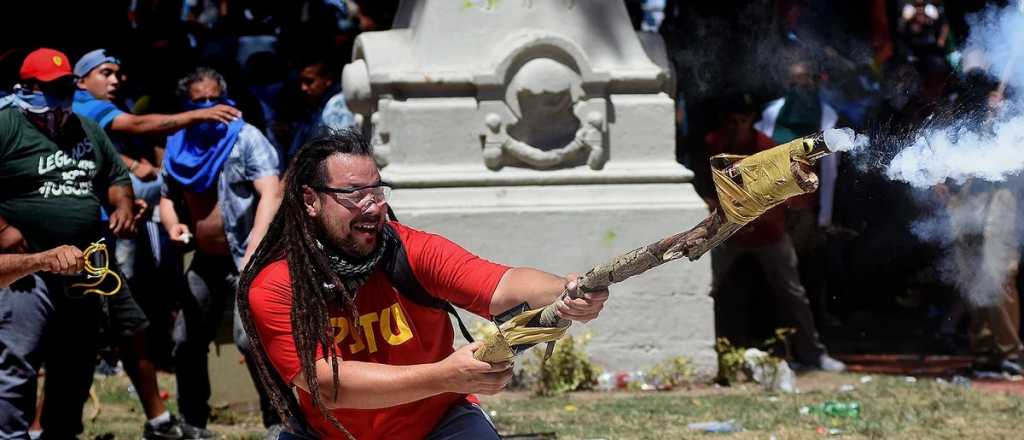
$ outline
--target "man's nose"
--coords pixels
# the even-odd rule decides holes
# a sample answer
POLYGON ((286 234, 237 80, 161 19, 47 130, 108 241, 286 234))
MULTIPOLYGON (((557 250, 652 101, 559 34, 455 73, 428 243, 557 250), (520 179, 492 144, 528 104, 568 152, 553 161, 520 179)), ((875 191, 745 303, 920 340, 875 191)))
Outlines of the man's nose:
POLYGON ((376 198, 372 197, 368 197, 363 201, 364 205, 361 209, 363 213, 376 215, 381 213, 383 208, 383 203, 379 203, 376 198))

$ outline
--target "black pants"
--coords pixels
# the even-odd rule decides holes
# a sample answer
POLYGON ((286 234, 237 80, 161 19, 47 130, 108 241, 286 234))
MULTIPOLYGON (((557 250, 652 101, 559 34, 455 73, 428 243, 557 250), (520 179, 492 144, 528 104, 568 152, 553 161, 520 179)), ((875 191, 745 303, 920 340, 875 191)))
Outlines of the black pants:
POLYGON ((730 276, 743 278, 744 274, 731 274, 731 270, 735 262, 745 255, 753 255, 763 270, 767 284, 767 289, 771 291, 781 306, 787 326, 795 327, 798 332, 794 336, 794 356, 800 362, 817 366, 821 355, 826 353, 826 349, 820 341, 805 291, 799 280, 796 254, 788 235, 778 242, 755 248, 749 248, 726 242, 711 250, 712 282, 711 296, 715 299, 716 337, 722 337, 736 333, 734 329, 737 324, 742 325, 736 318, 733 310, 723 310, 721 301, 732 292, 727 292, 727 281, 730 276))
MULTIPOLYGON (((152 223, 146 223, 146 228, 140 230, 138 236, 127 243, 116 241, 117 256, 118 262, 127 277, 126 281, 133 292, 135 301, 144 313, 150 324, 145 333, 146 345, 146 353, 140 354, 152 361, 159 369, 170 369, 173 364, 171 356, 173 349, 172 331, 174 323, 174 316, 181 293, 187 290, 180 252, 172 246, 167 245, 167 237, 162 228, 153 230, 152 223), (158 250, 160 256, 154 256, 154 250, 158 250)), ((113 332, 118 334, 120 316, 111 314, 110 319, 113 332)))
POLYGON ((235 306, 235 295, 239 275, 231 257, 208 256, 197 251, 186 274, 189 292, 182 300, 182 308, 175 325, 174 333, 175 347, 174 355, 178 394, 178 406, 184 421, 191 425, 205 428, 210 415, 209 401, 211 394, 208 364, 208 352, 210 343, 214 341, 218 327, 227 313, 232 316, 234 341, 246 359, 246 364, 258 392, 264 425, 268 426, 279 423, 279 419, 261 385, 254 361, 250 355, 250 348, 235 306))

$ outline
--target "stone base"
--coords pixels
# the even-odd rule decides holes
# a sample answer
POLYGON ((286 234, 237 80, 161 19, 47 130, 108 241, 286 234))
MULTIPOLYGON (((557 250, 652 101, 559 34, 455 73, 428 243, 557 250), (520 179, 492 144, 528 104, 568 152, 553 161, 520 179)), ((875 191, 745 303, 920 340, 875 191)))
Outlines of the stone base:
MULTIPOLYGON (((585 272, 593 266, 622 253, 692 227, 709 214, 690 184, 668 183, 630 184, 574 184, 539 186, 509 186, 438 188, 407 188, 394 190, 391 205, 402 222, 413 227, 443 235, 478 255, 504 264, 535 267, 552 273, 585 272)), ((573 333, 590 331, 593 336, 588 351, 598 364, 611 371, 644 368, 676 355, 691 358, 699 374, 715 374, 713 304, 709 296, 710 280, 709 258, 705 257, 695 262, 679 259, 612 287, 610 299, 601 317, 587 325, 573 325, 573 333)))

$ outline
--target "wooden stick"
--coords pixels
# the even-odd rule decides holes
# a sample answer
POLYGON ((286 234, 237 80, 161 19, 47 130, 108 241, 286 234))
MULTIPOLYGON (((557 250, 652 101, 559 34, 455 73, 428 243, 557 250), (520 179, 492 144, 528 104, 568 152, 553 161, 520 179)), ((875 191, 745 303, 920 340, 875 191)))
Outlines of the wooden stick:
MULTIPOLYGON (((595 266, 582 277, 575 292, 564 292, 563 296, 578 298, 587 292, 602 290, 615 283, 620 282, 665 263, 685 256, 691 261, 696 260, 713 248, 719 245, 744 226, 726 219, 719 208, 693 228, 623 254, 606 263, 595 266)), ((817 189, 818 177, 808 169, 810 165, 793 162, 791 168, 799 186, 806 192, 811 192, 817 189)), ((568 327, 572 321, 559 318, 555 312, 556 302, 545 307, 539 318, 540 327, 568 327)))
MULTIPOLYGON (((588 292, 602 290, 615 283, 620 282, 665 263, 685 256, 692 262, 725 240, 739 230, 742 226, 727 220, 719 209, 712 214, 690 230, 671 236, 621 255, 608 262, 595 266, 580 279, 577 290, 570 296, 577 298, 588 292)), ((559 318, 555 312, 555 303, 545 307, 540 316, 539 325, 546 327, 567 327, 572 321, 559 318)), ((569 296, 569 292, 563 294, 569 296)))

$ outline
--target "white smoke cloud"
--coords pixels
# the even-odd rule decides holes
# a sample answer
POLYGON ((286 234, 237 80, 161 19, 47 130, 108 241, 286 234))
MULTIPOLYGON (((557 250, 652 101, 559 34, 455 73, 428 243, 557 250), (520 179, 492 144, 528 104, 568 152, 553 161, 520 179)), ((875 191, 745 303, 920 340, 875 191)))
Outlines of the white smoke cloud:
POLYGON ((1004 102, 1001 110, 1002 118, 989 127, 968 129, 965 124, 955 124, 947 128, 923 131, 910 146, 897 154, 886 170, 887 176, 895 180, 904 181, 917 188, 927 188, 951 179, 957 183, 962 183, 971 177, 992 181, 1001 181, 1024 170, 1024 114, 1018 111, 1024 108, 1024 37, 1024 6, 1013 5, 1002 8, 992 7, 967 17, 971 29, 963 52, 979 55, 983 58, 987 73, 997 80, 1019 90, 1013 102, 1004 102))
POLYGON ((896 155, 885 172, 889 178, 906 182, 916 187, 927 188, 951 179, 959 184, 972 177, 990 181, 1001 181, 1024 170, 1024 114, 992 124, 991 130, 971 130, 957 126, 922 133, 913 144, 896 155))
POLYGON ((1007 78, 1008 84, 1019 88, 1024 87, 1024 68, 1021 64, 1024 53, 1024 1, 1018 0, 1013 4, 1002 9, 991 7, 986 9, 979 13, 968 16, 967 21, 970 27, 970 32, 966 41, 966 50, 981 50, 989 64, 988 72, 998 79, 1007 78))
POLYGON ((1019 238, 1017 231, 1016 196, 1004 185, 995 185, 975 179, 959 192, 930 215, 920 219, 912 225, 912 231, 923 240, 937 244, 949 250, 936 264, 937 271, 942 278, 956 287, 965 299, 975 306, 990 306, 1001 301, 1006 283, 1012 283, 1019 259, 1019 238))
POLYGON ((1018 217, 1017 199, 1012 192, 1024 179, 1024 141, 1024 11, 1014 5, 1006 8, 991 7, 967 18, 971 28, 963 52, 981 56, 983 68, 988 75, 1016 90, 1002 105, 991 110, 989 123, 982 124, 963 119, 945 127, 930 126, 921 130, 907 147, 897 153, 883 170, 890 179, 903 181, 927 194, 937 185, 951 181, 959 190, 911 227, 919 238, 946 248, 948 252, 937 264, 936 270, 949 282, 953 283, 968 301, 976 306, 992 305, 1001 301, 1005 285, 1015 273, 1019 259, 1020 239, 1018 226, 1024 219, 1018 217))
POLYGON ((834 152, 840 152, 856 150, 865 147, 869 144, 869 140, 866 136, 855 133, 851 128, 832 128, 824 131, 823 136, 825 142, 829 149, 834 152))

